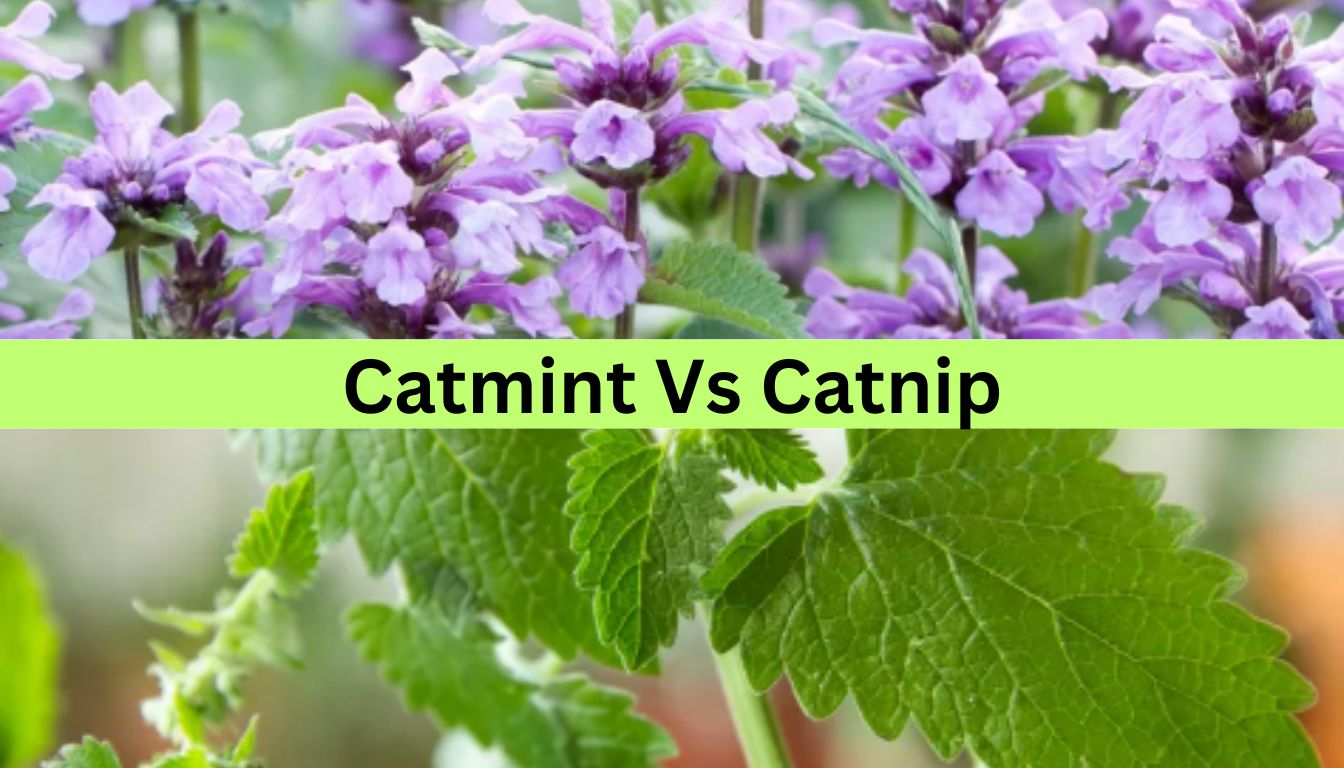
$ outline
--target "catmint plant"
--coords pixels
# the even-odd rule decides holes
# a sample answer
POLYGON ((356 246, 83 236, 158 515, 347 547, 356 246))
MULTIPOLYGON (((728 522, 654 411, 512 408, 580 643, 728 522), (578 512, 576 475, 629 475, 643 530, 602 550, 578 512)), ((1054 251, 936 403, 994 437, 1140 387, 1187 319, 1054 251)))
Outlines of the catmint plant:
POLYGON ((1102 138, 1106 158, 1117 165, 1108 194, 1123 202, 1127 190, 1136 190, 1150 205, 1134 236, 1117 239, 1110 252, 1132 267, 1130 277, 1104 291, 1106 313, 1117 318, 1130 308, 1143 311, 1162 290, 1171 290, 1203 307, 1225 333, 1255 337, 1339 337, 1335 303, 1342 287, 1333 250, 1312 256, 1306 252, 1330 239, 1342 214, 1340 183, 1344 168, 1338 161, 1344 135, 1341 56, 1344 46, 1338 34, 1312 46, 1300 41, 1291 18, 1280 14, 1258 23, 1233 2, 1180 1, 1180 7, 1218 15, 1227 33, 1212 37, 1183 16, 1167 16, 1159 22, 1145 57, 1154 74, 1123 67, 1110 74, 1109 80, 1139 93, 1117 128, 1102 138))

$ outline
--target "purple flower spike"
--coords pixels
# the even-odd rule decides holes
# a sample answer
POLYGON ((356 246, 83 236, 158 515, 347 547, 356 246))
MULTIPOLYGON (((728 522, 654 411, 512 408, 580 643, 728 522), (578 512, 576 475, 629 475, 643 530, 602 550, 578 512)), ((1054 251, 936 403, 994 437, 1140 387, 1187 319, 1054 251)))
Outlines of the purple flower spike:
POLYGON ((96 86, 89 100, 98 137, 83 154, 66 160, 63 174, 33 197, 31 205, 51 205, 53 210, 25 236, 20 249, 36 271, 49 278, 70 281, 83 272, 91 260, 105 253, 116 235, 115 223, 122 223, 122 211, 153 219, 169 206, 192 204, 201 214, 214 214, 233 229, 251 231, 260 228, 268 210, 265 200, 252 188, 251 173, 265 166, 248 149, 246 141, 231 132, 241 119, 241 111, 231 102, 223 102, 211 110, 197 130, 176 138, 159 126, 173 110, 147 83, 139 83, 120 95, 104 83, 96 86))

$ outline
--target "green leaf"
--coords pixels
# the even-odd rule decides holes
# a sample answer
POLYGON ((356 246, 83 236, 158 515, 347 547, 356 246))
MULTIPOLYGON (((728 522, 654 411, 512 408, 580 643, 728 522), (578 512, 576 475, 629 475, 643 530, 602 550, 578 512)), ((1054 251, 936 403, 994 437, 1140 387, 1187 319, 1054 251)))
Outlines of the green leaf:
POLYGON ((63 746, 56 758, 43 763, 43 768, 120 768, 120 763, 116 754, 109 744, 86 736, 80 744, 63 746))
POLYGON ((710 430, 709 438, 715 450, 730 467, 749 479, 772 490, 782 486, 790 489, 822 479, 823 471, 815 455, 799 435, 789 430, 771 429, 710 430))
POLYGON ((170 205, 156 218, 144 216, 129 207, 119 209, 120 216, 146 233, 167 238, 172 241, 183 239, 195 241, 200 234, 183 207, 178 205, 170 205))
POLYGON ((518 768, 633 768, 653 765, 676 752, 671 740, 660 728, 630 712, 631 697, 623 692, 600 687, 579 676, 548 677, 521 664, 506 666, 506 659, 518 660, 516 648, 500 648, 501 639, 486 624, 470 616, 450 617, 435 606, 400 607, 365 603, 353 609, 346 618, 351 636, 366 660, 379 665, 388 681, 402 690, 409 709, 430 711, 444 728, 465 727, 480 744, 499 747, 518 768))
POLYGON ((705 142, 698 137, 690 142, 692 150, 687 160, 679 169, 647 190, 644 199, 655 204, 664 215, 694 231, 714 219, 723 208, 727 200, 726 177, 705 142))
POLYGON ((264 569, 277 579, 277 591, 289 597, 303 590, 311 579, 319 560, 312 472, 302 472, 285 485, 275 485, 269 491, 264 508, 254 510, 244 531, 239 538, 229 564, 232 576, 244 578, 264 569))
POLYGON ((372 571, 379 574, 398 561, 414 599, 437 599, 449 606, 481 599, 518 637, 534 634, 556 652, 570 658, 580 648, 601 661, 614 661, 613 653, 598 638, 590 601, 574 583, 573 572, 578 559, 570 547, 570 520, 563 515, 569 473, 565 461, 580 449, 579 432, 562 430, 380 430, 372 431, 297 431, 262 432, 259 437, 261 466, 282 475, 313 468, 319 529, 327 541, 350 531, 372 571))
POLYGON ((706 316, 726 321, 773 338, 794 338, 802 336, 802 319, 786 296, 787 290, 775 274, 762 261, 723 242, 678 242, 668 246, 653 265, 649 276, 641 291, 641 301, 685 309, 706 316))
POLYGON ((0 768, 30 765, 48 746, 55 726, 57 671, 59 648, 58 635, 47 612, 44 595, 36 576, 20 553, 0 543, 0 768))
POLYGON ((700 596, 698 580, 723 545, 722 522, 732 514, 720 496, 732 486, 721 474, 722 463, 696 440, 678 439, 656 444, 641 430, 599 430, 584 435, 585 449, 571 458, 570 498, 564 510, 575 519, 572 544, 581 557, 574 575, 580 587, 593 592, 593 607, 601 639, 615 649, 628 669, 638 669, 655 660, 660 646, 670 646, 676 639, 679 615, 691 616, 694 600, 700 596))
POLYGON ((1194 521, 1187 511, 1157 503, 1162 483, 1150 476, 1134 477, 1099 459, 1110 436, 1091 432, 942 432, 886 431, 851 442, 857 450, 841 483, 806 506, 775 510, 757 519, 730 543, 704 584, 715 595, 711 640, 720 651, 739 645, 751 683, 762 690, 787 673, 802 704, 814 717, 828 716, 851 694, 869 725, 882 737, 895 737, 911 714, 940 754, 949 758, 966 747, 992 768, 1106 766, 1315 766, 1317 757, 1292 713, 1313 701, 1313 690, 1278 656, 1287 638, 1226 599, 1238 580, 1234 565, 1184 544, 1194 521))

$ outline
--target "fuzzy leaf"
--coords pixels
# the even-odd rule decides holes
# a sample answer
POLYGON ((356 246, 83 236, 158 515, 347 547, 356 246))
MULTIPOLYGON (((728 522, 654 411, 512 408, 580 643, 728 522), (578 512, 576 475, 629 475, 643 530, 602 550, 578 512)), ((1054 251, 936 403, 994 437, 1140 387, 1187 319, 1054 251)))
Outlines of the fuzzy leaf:
POLYGON ((319 559, 314 504, 313 473, 305 471, 294 477, 287 485, 272 485, 263 508, 254 510, 243 533, 239 537, 229 564, 232 576, 244 578, 264 569, 277 578, 277 591, 289 597, 303 590, 311 579, 319 559))
POLYGON ((772 490, 782 486, 790 489, 822 479, 823 471, 812 451, 798 434, 789 430, 773 429, 710 430, 709 438, 714 449, 730 467, 749 479, 772 490))
POLYGON ((379 430, 373 431, 299 430, 260 433, 261 466, 283 475, 311 467, 314 471, 319 529, 327 541, 349 531, 356 540, 371 570, 379 574, 398 561, 414 599, 436 599, 449 606, 481 599, 518 637, 533 633, 561 656, 570 657, 580 648, 603 662, 615 659, 598 637, 590 602, 574 583, 573 572, 578 559, 569 546, 570 522, 563 513, 568 475, 566 460, 580 449, 579 432, 560 430, 379 430))
POLYGON ((1158 503, 1161 481, 1128 475, 1099 458, 1110 437, 1089 432, 887 432, 864 435, 841 483, 806 506, 778 509, 757 519, 730 543, 704 583, 716 596, 711 641, 721 651, 739 645, 751 683, 762 690, 786 673, 808 713, 826 717, 852 694, 869 725, 884 738, 897 736, 911 713, 939 753, 949 758, 966 746, 990 767, 1223 766, 1294 768, 1317 765, 1313 749, 1291 713, 1312 702, 1312 689, 1278 656, 1286 636, 1227 600, 1238 574, 1229 562, 1183 545, 1193 523, 1188 512, 1158 503))
POLYGON ((120 768, 120 763, 116 754, 108 743, 86 736, 80 744, 73 744, 63 747, 57 757, 42 764, 44 768, 120 768))
POLYGON ((593 606, 601 639, 615 649, 628 669, 639 669, 655 659, 660 648, 675 642, 680 614, 689 616, 700 593, 698 580, 723 544, 721 525, 731 514, 720 495, 732 487, 721 475, 722 463, 696 441, 674 438, 666 443, 655 443, 641 430, 599 430, 584 435, 585 449, 571 458, 570 498, 564 510, 576 519, 571 542, 581 557, 575 573, 579 586, 593 592, 593 606))
POLYGON ((0 768, 30 765, 49 745, 55 723, 59 638, 46 609, 43 592, 36 577, 21 554, 0 542, 0 768))
POLYGON ((366 603, 353 609, 346 619, 352 637, 365 659, 378 665, 389 682, 402 690, 409 709, 429 711, 445 728, 464 727, 483 745, 498 747, 518 768, 634 768, 653 765, 676 752, 671 740, 660 728, 630 712, 630 695, 598 686, 578 675, 546 679, 544 674, 532 676, 515 649, 500 649, 501 639, 487 625, 471 616, 450 617, 435 606, 401 607, 366 603), (506 665, 511 657, 519 663, 516 669, 506 665))
POLYGON ((199 237, 198 230, 182 206, 174 205, 167 207, 157 218, 145 216, 128 207, 120 209, 120 216, 146 233, 163 237, 173 241, 184 239, 194 241, 199 237))
POLYGON ((802 336, 802 319, 786 296, 787 291, 776 275, 760 260, 738 250, 731 244, 719 242, 678 242, 667 247, 653 265, 647 281, 641 290, 641 299, 647 302, 681 308, 705 316, 725 321, 773 338, 794 338, 802 336))

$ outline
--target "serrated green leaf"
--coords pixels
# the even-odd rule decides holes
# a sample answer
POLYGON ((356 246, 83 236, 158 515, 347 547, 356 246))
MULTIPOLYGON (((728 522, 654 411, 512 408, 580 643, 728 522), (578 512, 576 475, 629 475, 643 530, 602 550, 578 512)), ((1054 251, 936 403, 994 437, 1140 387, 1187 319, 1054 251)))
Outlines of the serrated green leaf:
POLYGON ((574 583, 573 572, 578 559, 569 546, 570 522, 563 513, 568 475, 566 460, 580 449, 579 432, 562 430, 392 430, 358 431, 321 430, 266 432, 259 434, 261 466, 283 475, 310 467, 314 470, 319 528, 328 541, 348 531, 354 536, 371 570, 379 574, 398 561, 414 600, 436 598, 448 603, 482 600, 518 637, 533 634, 562 656, 571 657, 579 648, 602 661, 614 661, 614 654, 599 640, 590 602, 574 583))
POLYGON ((701 315, 726 321, 773 338, 794 338, 802 336, 802 318, 787 297, 787 289, 762 261, 723 242, 677 242, 668 246, 654 264, 640 294, 643 301, 686 309, 701 315))
POLYGON ((116 754, 109 744, 86 736, 80 744, 65 745, 60 751, 57 757, 42 763, 43 768, 121 768, 116 754))
POLYGON ((55 723, 57 672, 60 640, 47 611, 44 595, 36 576, 20 553, 0 542, 0 768, 29 765, 48 747, 55 723))
POLYGON ((435 606, 399 607, 366 603, 353 609, 347 618, 350 635, 366 659, 380 667, 384 676, 404 693, 408 708, 429 711, 445 727, 464 727, 483 745, 499 747, 518 768, 635 768, 653 765, 676 752, 671 740, 660 728, 630 712, 632 698, 626 693, 597 686, 581 676, 531 679, 525 669, 505 665, 511 653, 501 653, 499 636, 474 616, 449 617, 435 606))
POLYGON ((782 486, 789 489, 821 479, 823 471, 815 455, 799 435, 789 430, 772 429, 764 430, 733 429, 709 431, 709 439, 714 449, 730 467, 749 479, 772 490, 782 486))
POLYGON ((314 499, 313 473, 306 471, 297 475, 286 485, 277 484, 270 489, 263 508, 254 510, 243 533, 239 537, 229 562, 232 576, 244 578, 264 569, 277 579, 277 591, 289 597, 303 590, 311 579, 319 560, 314 499))
POLYGON ((1218 557, 1182 546, 1189 516, 1156 505, 1151 477, 1139 481, 1099 458, 1109 436, 1082 432, 939 432, 888 431, 851 442, 856 451, 842 483, 807 506, 775 510, 756 520, 729 544, 704 585, 716 595, 711 639, 719 650, 739 646, 752 684, 762 690, 786 673, 808 713, 826 717, 850 694, 874 731, 888 738, 899 733, 911 713, 939 753, 951 757, 965 746, 991 767, 1218 766, 1293 768, 1317 765, 1314 750, 1290 713, 1312 702, 1312 689, 1278 656, 1286 637, 1226 599, 1236 577, 1235 567, 1218 557))
POLYGON ((564 510, 575 519, 572 542, 581 558, 574 574, 579 586, 593 593, 593 607, 601 639, 615 649, 628 669, 638 669, 655 660, 660 648, 675 642, 680 615, 690 616, 700 592, 698 580, 723 545, 722 523, 732 514, 720 496, 732 487, 721 474, 722 463, 696 441, 674 439, 665 444, 655 443, 641 430, 599 430, 584 435, 585 449, 571 457, 570 498, 564 510))

